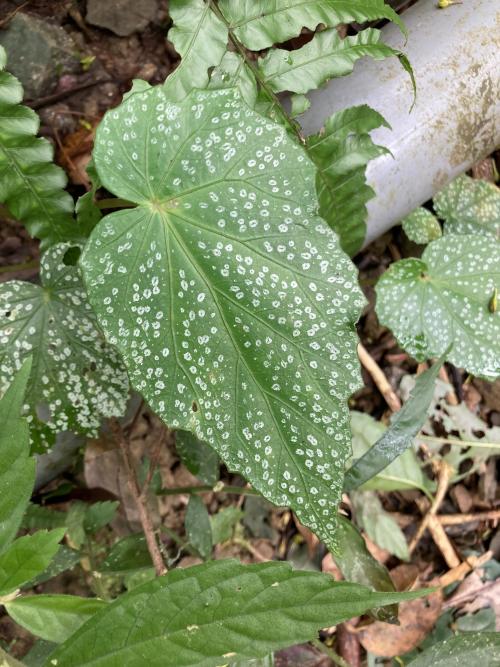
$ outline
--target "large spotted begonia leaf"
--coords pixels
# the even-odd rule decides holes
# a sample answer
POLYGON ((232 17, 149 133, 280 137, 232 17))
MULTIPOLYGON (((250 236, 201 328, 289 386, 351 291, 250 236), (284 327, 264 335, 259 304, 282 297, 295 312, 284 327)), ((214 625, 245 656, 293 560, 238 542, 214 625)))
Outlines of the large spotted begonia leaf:
POLYGON ((377 286, 377 314, 382 324, 391 328, 402 347, 420 361, 445 354, 451 362, 473 374, 492 380, 500 376, 500 312, 494 304, 500 285, 500 246, 484 236, 448 234, 428 245, 420 259, 411 258, 395 262, 381 278, 377 286))
POLYGON ((56 433, 68 430, 94 435, 103 417, 118 416, 124 412, 128 395, 128 381, 126 372, 117 352, 108 345, 99 329, 84 290, 78 267, 64 264, 64 257, 68 249, 68 244, 56 244, 46 251, 41 260, 41 286, 16 280, 0 284, 0 394, 5 390, 26 357, 32 355, 33 359, 26 397, 28 408, 27 416, 33 442, 38 447, 52 445, 56 433))
POLYGON ((118 196, 136 202, 138 207, 106 215, 92 234, 81 260, 89 297, 108 340, 122 352, 133 385, 169 426, 191 431, 214 447, 230 468, 241 473, 270 501, 295 508, 302 521, 333 547, 336 507, 341 495, 344 462, 350 453, 349 413, 345 399, 359 386, 355 325, 364 301, 357 285, 355 268, 340 248, 337 237, 316 214, 315 169, 303 150, 281 127, 250 109, 233 89, 192 92, 181 104, 170 103, 163 88, 153 88, 132 96, 105 116, 97 132, 94 160, 104 186, 118 196))

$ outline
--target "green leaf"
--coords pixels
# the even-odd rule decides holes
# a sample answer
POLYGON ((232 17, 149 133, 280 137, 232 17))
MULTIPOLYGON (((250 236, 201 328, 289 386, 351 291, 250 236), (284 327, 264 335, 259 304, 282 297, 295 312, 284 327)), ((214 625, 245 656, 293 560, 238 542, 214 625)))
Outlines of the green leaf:
POLYGON ((196 476, 205 484, 214 485, 219 478, 219 469, 220 467, 219 458, 214 450, 206 443, 201 441, 193 434, 188 431, 178 430, 175 435, 176 450, 180 457, 182 462, 191 473, 196 476))
MULTIPOLYGON (((392 593, 396 590, 386 567, 372 556, 368 550, 362 536, 351 521, 339 514, 338 523, 339 546, 338 553, 334 555, 334 559, 345 579, 349 581, 366 586, 373 591, 392 593)), ((371 615, 378 620, 393 623, 397 622, 398 612, 396 600, 393 605, 376 607, 371 610, 371 615)))
POLYGON ((85 169, 90 178, 91 182, 91 189, 77 200, 75 207, 75 212, 78 225, 83 236, 87 237, 102 217, 102 213, 95 200, 96 191, 102 186, 92 161, 91 160, 85 169))
POLYGON ((490 311, 492 299, 500 289, 500 246, 481 236, 447 234, 432 243, 425 249, 421 259, 406 259, 394 263, 380 279, 376 288, 377 296, 376 312, 382 325, 390 327, 403 348, 420 361, 441 355, 452 345, 446 356, 447 360, 475 375, 493 380, 500 375, 500 310, 490 311))
POLYGON ((277 562, 245 566, 236 561, 212 561, 199 566, 174 570, 125 594, 93 617, 50 657, 61 667, 80 667, 84 665, 142 667, 146 664, 152 667, 215 667, 231 661, 263 657, 273 650, 312 639, 320 627, 330 626, 362 613, 373 606, 391 604, 399 600, 420 597, 422 593, 374 593, 365 587, 350 583, 334 582, 330 576, 316 572, 292 571, 287 563, 277 562))
POLYGON ((428 648, 419 656, 410 662, 408 667, 457 667, 473 665, 484 667, 494 667, 500 663, 500 632, 477 632, 475 633, 467 633, 447 639, 428 648))
POLYGON ((371 448, 357 460, 347 472, 345 477, 344 488, 347 491, 357 488, 372 478, 383 470, 399 456, 408 449, 425 422, 430 405, 433 398, 436 378, 443 362, 442 358, 417 377, 415 385, 408 400, 404 405, 392 418, 390 426, 371 448))
POLYGON ((39 119, 35 112, 21 104, 23 91, 20 81, 4 70, 6 63, 5 50, 0 45, 0 202, 6 205, 12 215, 25 224, 30 234, 41 239, 41 247, 45 248, 57 242, 77 239, 79 235, 77 226, 72 219, 73 201, 70 195, 64 191, 67 180, 63 170, 53 163, 53 148, 46 139, 36 137, 39 127, 39 119))
POLYGON ((221 544, 231 539, 233 535, 235 526, 244 516, 244 512, 235 507, 231 506, 220 510, 214 515, 210 515, 210 521, 213 544, 221 544))
POLYGON ((185 518, 185 524, 186 534, 190 544, 200 555, 205 560, 210 557, 212 550, 212 535, 210 519, 205 505, 199 496, 193 494, 190 497, 185 518))
POLYGON ((66 512, 54 510, 46 506, 41 506, 34 503, 29 503, 22 518, 21 526, 27 530, 50 529, 66 526, 66 512))
POLYGON ((357 60, 367 56, 377 60, 395 56, 401 59, 401 53, 380 41, 381 35, 379 30, 371 28, 362 31, 353 36, 341 38, 335 28, 319 32, 304 46, 294 51, 282 49, 272 49, 259 63, 259 68, 268 86, 275 92, 287 91, 304 94, 323 85, 328 79, 347 75, 351 73, 357 60))
POLYGON ((408 238, 415 243, 420 244, 427 244, 437 239, 442 236, 442 232, 441 227, 437 219, 431 212, 421 206, 402 220, 402 226, 405 233, 408 238))
POLYGON ((248 49, 256 51, 270 47, 274 44, 283 42, 298 35, 304 27, 314 31, 320 23, 330 28, 343 23, 357 22, 362 23, 384 18, 396 23, 406 35, 402 21, 393 9, 382 0, 311 0, 307 2, 303 0, 219 0, 219 6, 229 24, 230 30, 248 49))
POLYGON ((339 235, 343 249, 352 256, 361 248, 366 234, 367 203, 375 194, 372 188, 366 184, 365 177, 366 166, 370 160, 389 152, 385 148, 374 144, 368 133, 381 126, 389 127, 384 118, 376 111, 365 105, 344 109, 330 116, 320 132, 307 138, 307 151, 317 168, 316 187, 320 207, 319 213, 339 235))
POLYGON ((445 222, 444 229, 445 233, 458 234, 477 234, 500 240, 500 191, 497 186, 487 181, 470 178, 466 175, 462 175, 453 181, 436 195, 433 202, 436 212, 445 222))
POLYGON ((64 535, 64 529, 57 529, 52 531, 39 531, 33 535, 29 535, 19 538, 13 542, 7 550, 0 555, 0 595, 4 596, 14 591, 43 571, 48 566, 58 550, 60 541, 64 535))
POLYGON ((115 516, 119 505, 119 501, 105 501, 101 502, 97 502, 87 506, 84 521, 84 528, 87 533, 92 533, 96 532, 111 522, 115 516))
POLYGON ((58 550, 49 565, 45 568, 43 572, 21 586, 24 589, 32 588, 53 578, 66 571, 73 569, 79 562, 81 558, 80 553, 63 545, 60 545, 58 550))
POLYGON ((356 522, 374 543, 400 559, 405 561, 409 560, 409 555, 408 546, 404 534, 398 524, 390 514, 385 511, 376 493, 371 491, 355 492, 351 493, 351 501, 353 502, 356 514, 356 522))
POLYGON ((85 503, 80 501, 77 501, 70 504, 65 523, 67 530, 67 534, 70 545, 76 549, 80 549, 85 540, 84 520, 85 521, 87 507, 85 503))
POLYGON ((43 667, 51 653, 57 646, 56 644, 38 639, 33 645, 29 652, 23 656, 23 664, 27 667, 43 667))
POLYGON ((54 441, 56 433, 67 430, 96 435, 102 417, 123 415, 128 397, 128 381, 126 372, 116 351, 106 344, 97 324, 82 284, 78 268, 63 263, 69 245, 59 243, 44 254, 41 261, 41 286, 16 280, 0 284, 0 338, 2 345, 0 352, 0 388, 5 387, 28 355, 34 355, 26 399, 28 404, 31 435, 35 443, 49 445, 54 441))
POLYGON ((181 99, 194 88, 205 88, 209 80, 208 69, 219 64, 227 48, 228 34, 227 28, 210 7, 211 3, 200 0, 169 0, 169 12, 174 24, 168 33, 168 39, 173 43, 176 50, 182 58, 181 63, 177 68, 168 78, 165 85, 168 91, 170 99, 181 99))
POLYGON ((21 415, 24 404, 24 397, 31 368, 32 361, 30 357, 24 361, 20 370, 15 374, 9 387, 0 401, 0 510, 0 553, 5 550, 14 538, 20 526, 24 512, 29 503, 35 480, 35 460, 29 457, 29 431, 27 422, 21 415))
POLYGON ((69 595, 35 595, 17 598, 5 604, 7 611, 14 621, 36 636, 50 642, 61 643, 65 641, 84 623, 97 612, 108 605, 105 601, 97 599, 85 598, 69 595))
POLYGON ((232 52, 226 52, 223 57, 220 63, 212 72, 209 85, 210 89, 237 87, 244 101, 252 108, 256 107, 258 96, 258 89, 256 80, 254 75, 246 61, 239 54, 232 52))
POLYGON ((310 107, 311 103, 309 99, 305 95, 297 94, 293 94, 291 97, 291 104, 290 117, 294 118, 306 112, 310 107))
POLYGON ((132 383, 152 408, 171 428, 189 430, 215 449, 231 470, 242 473, 260 493, 276 504, 291 506, 302 521, 334 548, 335 510, 340 497, 344 462, 350 450, 349 415, 346 400, 360 384, 354 326, 364 302, 352 263, 339 247, 336 235, 315 214, 314 169, 301 147, 288 136, 285 129, 244 106, 235 90, 195 91, 179 105, 169 103, 161 87, 137 94, 106 115, 97 132, 94 160, 106 189, 139 205, 135 209, 117 212, 105 217, 91 235, 81 260, 90 299, 108 340, 122 352, 132 383))
MULTIPOLYGON (((423 473, 418 459, 413 449, 409 447, 385 468, 371 478, 361 486, 362 490, 394 491, 410 489, 419 489, 428 495, 432 484, 423 473)), ((387 432, 387 427, 382 423, 374 419, 371 415, 355 411, 351 411, 351 418, 353 459, 359 459, 387 432)))
POLYGON ((106 558, 98 570, 104 573, 126 573, 151 567, 152 563, 145 537, 142 533, 124 537, 113 545, 106 558))

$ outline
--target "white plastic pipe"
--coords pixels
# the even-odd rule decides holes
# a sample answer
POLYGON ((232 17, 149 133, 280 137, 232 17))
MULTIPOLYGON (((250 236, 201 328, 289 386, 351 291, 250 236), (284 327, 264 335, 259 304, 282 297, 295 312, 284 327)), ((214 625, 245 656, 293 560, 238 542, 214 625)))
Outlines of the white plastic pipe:
POLYGON ((395 58, 380 62, 364 59, 356 65, 355 72, 350 76, 332 81, 323 88, 311 94, 311 109, 300 118, 306 135, 318 131, 326 118, 334 112, 353 105, 368 104, 381 113, 393 129, 381 128, 371 134, 376 143, 386 146, 392 152, 369 163, 367 177, 377 196, 368 203, 368 212, 366 244, 400 222, 403 217, 430 198, 447 183, 500 145, 500 2, 490 0, 467 0, 444 9, 437 9, 437 0, 421 0, 401 15, 409 31, 408 44, 396 26, 388 25, 383 28, 383 41, 407 53, 414 70, 418 88, 416 102, 410 114, 413 96, 410 79, 395 58))

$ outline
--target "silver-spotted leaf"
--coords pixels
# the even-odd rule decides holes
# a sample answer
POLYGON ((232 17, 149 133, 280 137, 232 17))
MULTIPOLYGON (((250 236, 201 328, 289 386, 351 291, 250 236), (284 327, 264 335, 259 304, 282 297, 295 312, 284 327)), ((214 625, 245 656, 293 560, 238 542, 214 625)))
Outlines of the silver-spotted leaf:
POLYGON ((368 587, 346 582, 336 582, 328 575, 316 572, 293 571, 287 563, 275 562, 246 565, 230 560, 222 560, 184 569, 179 568, 133 589, 97 613, 51 655, 47 667, 55 664, 59 667, 122 667, 218 667, 245 659, 263 657, 273 650, 313 639, 319 628, 332 625, 361 614, 372 608, 422 596, 423 591, 401 593, 371 591, 368 587))
POLYGON ((174 44, 176 51, 181 55, 181 63, 177 68, 168 78, 166 84, 170 95, 182 99, 192 88, 203 88, 207 85, 209 78, 208 69, 219 64, 226 50, 228 38, 228 31, 226 25, 216 14, 211 7, 211 3, 203 0, 169 0, 169 11, 173 24, 168 33, 168 39, 174 44))
POLYGON ((403 230, 409 239, 415 243, 420 244, 427 244, 439 238, 442 234, 441 227, 438 220, 431 212, 424 208, 420 207, 405 217, 402 223, 403 230))
POLYGON ((321 215, 336 232, 340 238, 343 249, 351 255, 355 254, 362 246, 366 233, 367 202, 375 195, 374 190, 366 184, 365 174, 367 162, 389 151, 383 147, 375 144, 368 133, 381 126, 389 127, 387 123, 378 112, 366 105, 362 105, 345 109, 331 115, 320 132, 307 138, 307 151, 317 167, 316 186, 321 215))
POLYGON ((96 227, 81 258, 90 299, 108 340, 122 352, 133 385, 170 427, 190 430, 214 447, 228 466, 244 475, 264 496, 276 504, 293 506, 302 521, 333 547, 336 509, 341 493, 344 462, 350 451, 349 413, 345 401, 360 383, 354 326, 364 301, 357 285, 355 267, 341 250, 336 236, 316 214, 315 172, 302 147, 293 141, 283 128, 246 107, 235 90, 195 91, 179 104, 169 102, 162 87, 136 94, 106 115, 97 133, 94 160, 105 187, 119 196, 137 202, 137 208, 107 215, 96 227))
POLYGON ((500 375, 500 311, 491 308, 492 299, 500 288, 500 245, 483 236, 448 234, 428 245, 420 259, 406 259, 396 262, 380 279, 376 289, 377 295, 376 312, 382 324, 392 329, 402 347, 419 360, 442 356, 451 345, 446 358, 458 367, 462 367, 472 374, 492 380, 500 375))
POLYGON ((378 29, 369 28, 351 36, 341 38, 338 31, 334 28, 319 32, 304 46, 297 50, 273 49, 259 62, 259 69, 268 86, 275 92, 287 91, 304 94, 313 89, 318 88, 331 78, 343 76, 351 73, 357 60, 363 57, 370 57, 377 60, 395 56, 401 58, 401 54, 381 41, 381 33, 378 29))
POLYGON ((444 229, 445 233, 460 234, 481 234, 500 241, 500 189, 495 185, 487 181, 471 178, 466 175, 462 175, 453 181, 435 196, 433 202, 437 213, 445 222, 444 229))
POLYGON ((94 434, 103 417, 118 416, 124 412, 128 395, 128 381, 126 372, 116 351, 108 345, 98 327, 81 281, 79 269, 64 262, 68 244, 57 244, 46 251, 41 260, 41 286, 21 281, 10 281, 0 285, 0 392, 4 391, 27 356, 32 355, 33 360, 26 397, 32 439, 36 445, 51 445, 56 433, 66 430, 94 434))
POLYGON ((361 23, 383 18, 396 22, 404 33, 403 23, 394 10, 382 0, 310 0, 306 2, 302 0, 220 0, 218 4, 225 17, 234 36, 250 50, 261 50, 283 42, 300 34, 302 28, 306 27, 313 31, 321 24, 327 27, 333 27, 342 23, 356 22, 361 23))

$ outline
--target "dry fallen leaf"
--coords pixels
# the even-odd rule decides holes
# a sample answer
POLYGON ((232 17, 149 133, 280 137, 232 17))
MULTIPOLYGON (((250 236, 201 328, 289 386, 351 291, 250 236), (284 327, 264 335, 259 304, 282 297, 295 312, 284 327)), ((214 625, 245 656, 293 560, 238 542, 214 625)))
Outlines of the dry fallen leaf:
POLYGON ((400 603, 399 608, 399 619, 400 625, 396 626, 380 622, 375 622, 359 631, 358 637, 364 648, 375 655, 391 658, 405 653, 415 648, 427 635, 432 629, 441 613, 442 601, 442 591, 437 591, 426 597, 400 603))

